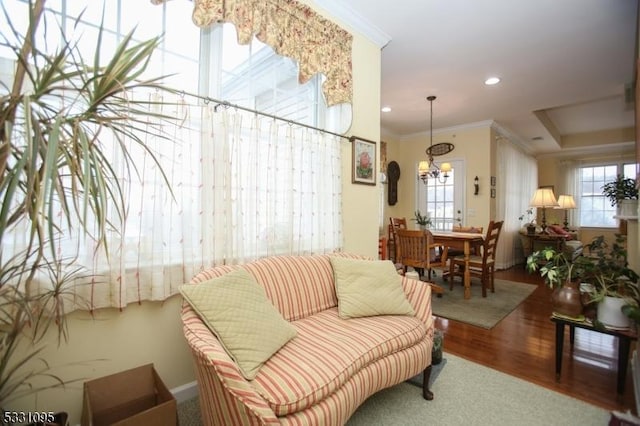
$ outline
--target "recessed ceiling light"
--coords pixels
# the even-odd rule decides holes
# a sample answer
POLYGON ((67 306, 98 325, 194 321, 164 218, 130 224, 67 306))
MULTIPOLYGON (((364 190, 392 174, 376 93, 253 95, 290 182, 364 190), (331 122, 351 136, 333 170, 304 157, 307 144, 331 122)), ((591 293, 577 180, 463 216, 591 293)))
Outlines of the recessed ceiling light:
POLYGON ((500 78, 496 77, 491 77, 486 80, 485 81, 485 85, 493 85, 498 84, 501 80, 500 78))
POLYGON ((391 111, 391 107, 387 106, 383 106, 385 107, 382 107, 381 111, 384 112, 389 112, 391 111))

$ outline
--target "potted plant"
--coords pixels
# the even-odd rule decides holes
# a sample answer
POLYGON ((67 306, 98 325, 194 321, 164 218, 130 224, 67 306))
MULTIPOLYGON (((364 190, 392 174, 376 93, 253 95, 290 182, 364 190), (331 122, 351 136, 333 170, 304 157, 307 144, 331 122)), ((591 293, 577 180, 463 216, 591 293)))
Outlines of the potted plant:
POLYGON ((549 247, 534 252, 528 256, 526 265, 527 269, 530 273, 538 271, 549 288, 553 289, 552 297, 553 313, 578 320, 584 320, 583 309, 583 298, 579 288, 579 278, 583 272, 588 266, 589 261, 584 257, 579 257, 573 262, 568 258, 564 252, 549 247))
POLYGON ((411 219, 416 222, 423 231, 425 229, 432 224, 431 219, 427 216, 429 215, 422 215, 420 211, 418 209, 414 214, 414 218, 411 219))
POLYGON ((615 180, 606 184, 601 187, 604 195, 608 198, 612 206, 617 206, 618 208, 617 214, 621 216, 637 216, 638 212, 638 199, 639 193, 636 180, 631 178, 626 178, 622 175, 617 175, 615 180))
POLYGON ((637 307, 640 296, 637 285, 629 280, 621 278, 615 279, 609 276, 599 275, 597 278, 598 285, 592 287, 591 294, 591 301, 597 304, 597 322, 606 328, 623 329, 628 329, 631 325, 632 316, 624 311, 633 307, 637 307))
POLYGON ((554 312, 577 319, 582 319, 586 307, 595 306, 594 315, 588 315, 596 327, 612 327, 621 328, 628 327, 628 320, 620 315, 624 306, 637 306, 640 299, 640 292, 637 286, 638 274, 628 267, 627 254, 624 244, 625 236, 617 233, 615 243, 610 247, 602 236, 596 237, 586 247, 589 255, 577 257, 572 263, 567 259, 566 255, 551 248, 546 248, 532 254, 527 260, 527 268, 530 272, 539 271, 549 286, 554 289, 554 312), (578 282, 585 289, 584 298, 580 293, 578 282), (582 313, 578 310, 582 305, 582 313), (556 306, 557 301, 560 305, 556 306))
MULTIPOLYGON (((101 26, 94 57, 81 64, 76 42, 62 38, 55 54, 41 49, 47 29, 39 30, 46 0, 29 1, 28 29, 22 35, 15 27, 3 29, 3 46, 16 53, 13 80, 0 88, 0 195, 2 202, 0 213, 0 410, 8 410, 10 401, 40 390, 64 386, 69 381, 51 374, 48 362, 40 357, 46 334, 57 331, 59 343, 68 338, 65 317, 65 297, 72 296, 68 289, 77 278, 89 275, 71 258, 65 258, 52 249, 53 243, 71 233, 92 239, 97 247, 106 247, 106 231, 112 226, 109 217, 125 217, 127 209, 125 191, 120 179, 123 175, 136 176, 134 160, 123 138, 154 156, 146 144, 142 122, 166 118, 152 112, 149 101, 130 96, 130 91, 145 88, 163 90, 157 79, 139 81, 160 41, 158 37, 142 42, 134 42, 131 33, 122 40, 110 58, 101 58, 101 26), (122 161, 118 169, 114 168, 107 153, 117 151, 122 161), (12 242, 16 236, 25 241, 26 250, 15 249, 12 242), (50 213, 60 210, 60 216, 52 217, 50 213)), ((56 26, 56 37, 62 37, 56 26)))
POLYGON ((624 313, 622 308, 626 306, 637 307, 640 300, 640 292, 638 288, 638 274, 629 267, 625 245, 626 236, 616 233, 616 239, 612 246, 608 246, 603 236, 595 237, 587 247, 589 254, 587 258, 591 261, 584 270, 582 280, 591 284, 591 301, 597 303, 597 321, 606 327, 629 328, 629 318, 624 313))
POLYGON ((526 213, 527 217, 527 221, 524 225, 527 229, 527 234, 530 235, 534 235, 536 230, 535 223, 535 219, 531 219, 531 217, 533 213, 533 209, 529 208, 523 214, 519 216, 519 221, 522 222, 525 216, 526 213))

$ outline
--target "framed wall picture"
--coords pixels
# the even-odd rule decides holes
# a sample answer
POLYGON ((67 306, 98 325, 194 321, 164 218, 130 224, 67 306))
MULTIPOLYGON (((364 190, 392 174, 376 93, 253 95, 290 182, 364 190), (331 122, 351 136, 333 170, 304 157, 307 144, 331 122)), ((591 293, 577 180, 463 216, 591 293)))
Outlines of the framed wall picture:
POLYGON ((373 142, 365 141, 355 138, 352 142, 352 183, 372 185, 376 185, 376 165, 377 161, 376 156, 376 144, 373 142))

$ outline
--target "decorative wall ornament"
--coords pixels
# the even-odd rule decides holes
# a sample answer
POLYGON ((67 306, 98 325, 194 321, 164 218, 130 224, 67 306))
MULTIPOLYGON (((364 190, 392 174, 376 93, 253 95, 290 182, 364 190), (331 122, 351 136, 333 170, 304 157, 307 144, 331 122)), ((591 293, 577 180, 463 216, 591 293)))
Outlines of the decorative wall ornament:
POLYGON ((390 161, 387 167, 388 185, 388 204, 391 206, 396 205, 398 196, 397 191, 397 184, 400 177, 400 169, 399 164, 395 161, 390 161))
POLYGON ((352 183, 375 185, 376 183, 376 144, 372 142, 361 140, 356 138, 352 142, 352 183))

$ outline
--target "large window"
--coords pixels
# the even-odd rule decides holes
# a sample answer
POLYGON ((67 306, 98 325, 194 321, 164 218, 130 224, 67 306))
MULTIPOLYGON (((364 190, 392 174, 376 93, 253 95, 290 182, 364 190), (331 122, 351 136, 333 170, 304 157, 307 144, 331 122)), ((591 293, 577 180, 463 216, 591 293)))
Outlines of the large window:
POLYGON ((617 164, 613 163, 611 164, 586 166, 578 168, 579 180, 578 184, 579 198, 579 216, 580 226, 585 227, 616 227, 617 223, 614 217, 616 213, 616 209, 603 194, 602 189, 603 185, 614 180, 619 173, 626 177, 635 179, 636 171, 636 165, 632 163, 617 164))
MULTIPOLYGON (((339 131, 330 118, 344 127, 349 127, 338 108, 327 109, 320 87, 324 77, 319 74, 304 85, 298 84, 298 66, 293 60, 278 55, 269 47, 256 40, 245 46, 239 46, 233 24, 219 24, 202 31, 192 24, 193 3, 186 1, 168 2, 158 6, 148 1, 107 0, 103 1, 48 1, 41 32, 36 36, 38 49, 54 51, 62 39, 79 40, 78 51, 83 60, 92 62, 101 21, 105 29, 100 53, 104 64, 125 34, 135 27, 134 39, 140 41, 163 34, 162 42, 142 78, 165 76, 164 84, 182 94, 171 95, 155 92, 131 94, 156 102, 153 107, 174 118, 173 125, 162 125, 166 137, 147 140, 172 185, 172 196, 166 189, 163 177, 146 152, 133 159, 139 172, 122 178, 128 192, 129 212, 126 223, 112 235, 110 256, 96 256, 90 242, 69 241, 69 252, 82 251, 78 261, 91 271, 105 276, 104 285, 89 292, 104 300, 91 299, 92 307, 123 306, 134 300, 162 300, 177 292, 177 288, 204 267, 217 264, 242 262, 266 255, 334 251, 342 246, 340 139, 233 108, 217 107, 203 98, 211 97, 313 126, 339 131)), ((28 24, 28 0, 7 0, 2 2, 15 29, 23 34, 28 24)), ((9 88, 15 56, 13 52, 0 46, 0 96, 4 87, 9 88)), ((0 27, 9 28, 5 16, 0 16, 0 27)), ((118 157, 113 157, 114 168, 118 168, 118 157)), ((1 37, 11 37, 3 29, 1 37)))
MULTIPOLYGON (((231 24, 216 25, 202 31, 190 22, 194 4, 186 1, 176 1, 157 6, 148 1, 109 0, 105 3, 98 1, 85 2, 64 0, 47 1, 45 18, 47 31, 39 33, 39 46, 53 51, 62 40, 62 34, 69 40, 78 40, 79 52, 92 61, 101 22, 103 26, 101 53, 103 65, 109 60, 110 54, 127 33, 135 28, 134 40, 142 41, 162 34, 162 41, 142 78, 164 76, 163 83, 169 87, 189 93, 213 97, 311 125, 324 125, 326 108, 320 89, 323 78, 320 74, 305 85, 298 84, 298 69, 295 61, 278 55, 269 47, 255 39, 248 45, 238 45, 235 27, 231 24)), ((3 2, 13 26, 22 33, 28 24, 28 0, 8 0, 3 2)), ((13 53, 1 43, 0 58, 14 60, 13 53)), ((8 25, 1 16, 0 22, 6 29, 8 25)), ((11 70, 4 69, 4 75, 8 75, 11 70)), ((5 37, 9 37, 8 32, 3 31, 5 37)))
MULTIPOLYGON (((100 51, 103 65, 107 62, 118 43, 122 40, 125 34, 135 28, 134 40, 141 41, 163 34, 161 45, 156 51, 146 72, 146 76, 166 75, 165 84, 188 91, 197 90, 200 30, 193 25, 170 25, 173 21, 189 22, 193 7, 190 2, 174 2, 168 7, 155 6, 149 1, 110 0, 104 4, 100 1, 80 1, 58 0, 46 2, 45 22, 39 28, 47 27, 46 32, 39 32, 36 45, 41 49, 53 52, 62 41, 62 37, 78 42, 78 48, 84 59, 92 60, 96 45, 101 21, 104 30, 102 36, 100 51)), ((8 12, 12 25, 23 34, 28 24, 28 0, 3 0, 3 6, 8 12)), ((10 37, 9 32, 3 29, 9 28, 2 15, 0 19, 4 37, 10 37)), ((8 49, 4 48, 0 50, 0 57, 15 59, 8 49)))

